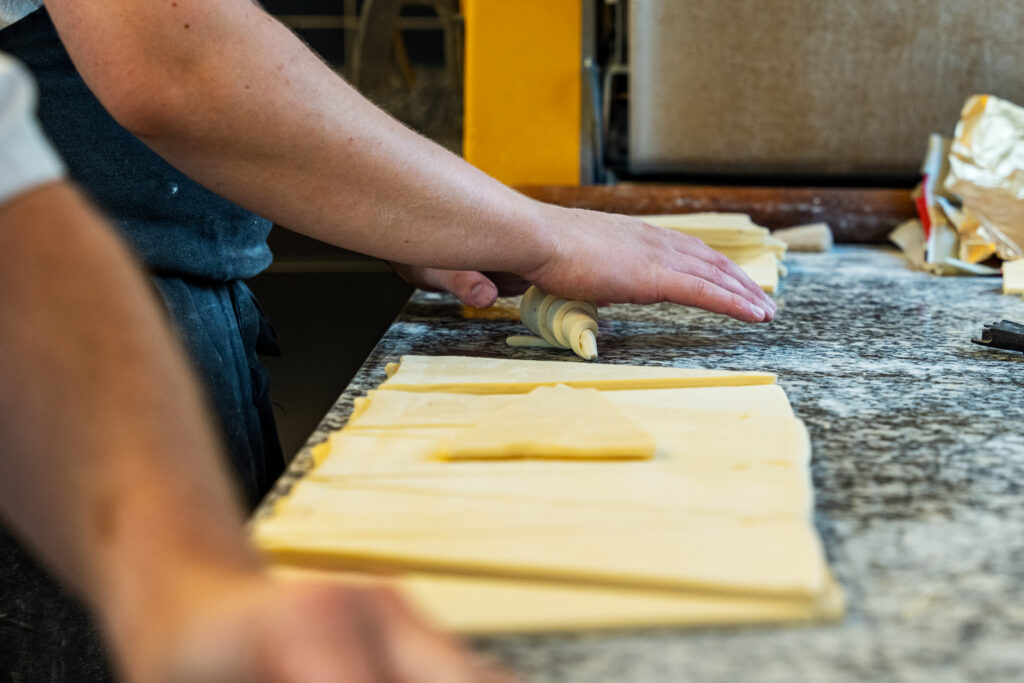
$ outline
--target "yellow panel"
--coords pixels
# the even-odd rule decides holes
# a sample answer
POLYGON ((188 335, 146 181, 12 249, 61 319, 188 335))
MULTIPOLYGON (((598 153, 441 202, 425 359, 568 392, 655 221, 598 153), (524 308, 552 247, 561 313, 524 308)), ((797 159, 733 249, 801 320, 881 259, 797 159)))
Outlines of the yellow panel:
POLYGON ((582 0, 463 0, 466 31, 464 151, 465 159, 503 182, 510 184, 547 184, 578 185, 580 172, 581 68, 582 0))

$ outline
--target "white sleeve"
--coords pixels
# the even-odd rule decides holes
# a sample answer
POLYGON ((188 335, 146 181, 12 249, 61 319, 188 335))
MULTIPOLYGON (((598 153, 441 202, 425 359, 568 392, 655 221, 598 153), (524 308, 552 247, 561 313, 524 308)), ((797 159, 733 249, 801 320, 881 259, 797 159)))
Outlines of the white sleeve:
POLYGON ((63 177, 66 171, 57 154, 43 134, 35 117, 36 96, 35 85, 26 69, 10 57, 0 53, 0 205, 16 196, 33 188, 63 177))

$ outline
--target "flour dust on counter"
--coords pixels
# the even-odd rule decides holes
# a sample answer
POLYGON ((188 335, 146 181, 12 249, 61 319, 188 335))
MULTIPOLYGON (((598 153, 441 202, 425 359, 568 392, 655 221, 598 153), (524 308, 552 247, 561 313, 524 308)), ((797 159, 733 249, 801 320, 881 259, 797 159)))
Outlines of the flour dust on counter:
MULTIPOLYGON (((470 639, 473 648, 508 665, 530 683, 599 683, 683 680, 705 683, 756 683, 898 681, 1015 681, 1024 678, 1021 650, 1024 534, 1024 441, 1019 427, 1024 419, 1024 357, 971 344, 983 324, 1002 319, 1024 321, 1024 300, 1002 294, 999 281, 985 278, 939 278, 910 269, 894 247, 838 244, 830 253, 790 254, 778 315, 769 325, 744 325, 707 312, 671 305, 613 305, 601 315, 601 364, 637 364, 769 372, 779 383, 737 387, 620 390, 603 392, 649 432, 658 428, 640 420, 671 419, 672 405, 729 413, 732 400, 740 414, 760 410, 759 425, 778 433, 763 417, 798 414, 813 447, 812 474, 813 519, 831 568, 847 597, 843 620, 790 627, 725 628, 724 624, 790 621, 790 616, 768 616, 759 598, 757 615, 746 596, 700 595, 588 585, 405 572, 394 576, 424 614, 442 614, 434 605, 467 600, 440 622, 462 633, 502 632, 470 639), (601 633, 578 631, 616 626, 601 633)), ((369 406, 365 434, 345 428, 356 402, 386 379, 385 366, 405 354, 441 354, 539 361, 552 359, 552 350, 507 349, 503 339, 524 329, 518 320, 465 320, 456 299, 417 291, 316 431, 258 517, 299 481, 401 481, 402 485, 492 491, 491 466, 522 473, 523 483, 509 484, 517 494, 536 484, 538 497, 588 505, 606 495, 616 506, 645 507, 644 485, 658 478, 642 472, 665 461, 661 446, 651 461, 621 461, 615 471, 638 482, 616 488, 613 476, 594 476, 593 496, 557 489, 548 481, 605 465, 587 461, 438 462, 427 459, 433 436, 410 427, 406 447, 394 444, 369 406), (463 467, 467 482, 438 474, 436 467, 463 467)), ((672 477, 682 487, 676 503, 721 514, 757 503, 794 514, 798 501, 757 498, 747 489, 770 471, 783 478, 786 469, 750 458, 771 436, 745 444, 730 435, 724 417, 715 432, 731 438, 733 457, 687 461, 705 473, 691 477, 685 468, 672 477), (736 493, 715 498, 701 483, 705 477, 729 477, 731 464, 747 464, 749 479, 732 478, 736 493)), ((463 394, 451 398, 453 412, 462 400, 504 397, 463 394)), ((456 426, 442 413, 433 419, 439 431, 456 426)), ((377 391, 377 399, 408 391, 377 391)))

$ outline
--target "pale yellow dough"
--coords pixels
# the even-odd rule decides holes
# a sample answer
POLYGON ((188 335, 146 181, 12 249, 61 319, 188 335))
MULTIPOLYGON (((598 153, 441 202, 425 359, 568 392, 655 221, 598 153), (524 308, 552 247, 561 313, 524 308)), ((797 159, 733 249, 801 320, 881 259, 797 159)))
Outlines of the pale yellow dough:
POLYGON ((710 515, 800 520, 806 517, 812 506, 811 490, 805 469, 776 463, 700 460, 686 465, 621 469, 592 467, 574 470, 568 467, 509 467, 497 471, 476 467, 460 467, 428 472, 380 472, 350 475, 340 479, 314 475, 309 480, 348 489, 400 491, 419 496, 484 498, 596 509, 618 508, 669 514, 710 515), (572 485, 564 479, 572 479, 577 485, 572 485))
POLYGON ((594 360, 597 356, 597 308, 593 302, 560 298, 545 292, 532 285, 523 295, 520 306, 520 316, 522 321, 530 331, 554 347, 571 349, 579 356, 587 360, 594 360))
POLYGON ((254 538, 260 548, 285 563, 341 568, 375 567, 668 589, 697 590, 806 598, 818 596, 825 586, 826 574, 823 553, 815 532, 805 520, 750 518, 680 513, 676 510, 631 509, 623 506, 585 507, 552 501, 516 499, 505 500, 483 495, 449 493, 446 497, 400 489, 342 487, 309 481, 299 483, 274 516, 256 526, 254 538))
MULTIPOLYGON (((756 463, 798 468, 803 468, 810 457, 806 431, 798 420, 717 416, 710 413, 700 416, 712 429, 700 438, 699 443, 689 444, 678 439, 700 431, 692 425, 657 424, 649 423, 643 426, 656 438, 657 448, 654 459, 640 463, 585 461, 561 464, 557 461, 465 462, 443 462, 433 458, 443 440, 453 438, 461 428, 456 427, 403 430, 384 429, 349 430, 333 435, 325 448, 327 454, 310 476, 322 479, 402 473, 430 476, 450 476, 476 468, 501 476, 518 468, 535 469, 576 477, 595 469, 627 471, 634 467, 665 469, 691 467, 698 461, 730 462, 738 468, 756 463)), ((565 482, 565 488, 571 487, 573 482, 565 482)))
POLYGON ((645 215, 635 217, 651 224, 685 233, 700 239, 713 248, 758 247, 771 235, 769 230, 753 222, 747 214, 731 213, 708 213, 645 215))
MULTIPOLYGON (((783 388, 773 384, 747 386, 607 391, 601 393, 610 402, 624 409, 634 419, 677 421, 693 419, 692 413, 716 412, 737 415, 753 415, 794 417, 783 388)), ((474 394, 391 391, 370 391, 367 397, 356 399, 356 407, 348 423, 348 428, 385 428, 406 429, 418 427, 466 426, 476 424, 499 406, 522 399, 524 395, 474 394)))
POLYGON ((807 432, 772 375, 593 364, 410 356, 389 370, 389 381, 357 402, 348 426, 314 451, 317 466, 278 503, 273 513, 253 522, 253 539, 277 565, 329 571, 341 581, 380 581, 352 571, 399 573, 388 581, 442 627, 464 633, 809 620, 836 617, 843 611, 842 594, 830 576, 811 518, 813 494, 808 467, 810 448, 807 432), (439 452, 456 453, 461 441, 489 458, 566 450, 573 459, 440 460, 439 452), (610 459, 616 438, 631 447, 646 439, 644 459, 610 459), (578 420, 582 432, 565 428, 578 420), (611 390, 580 389, 594 384, 611 390))
POLYGON ((447 459, 517 458, 650 458, 654 453, 656 444, 652 436, 637 426, 632 419, 595 389, 574 389, 562 385, 555 387, 539 387, 528 394, 497 405, 477 423, 460 431, 452 438, 444 440, 437 453, 439 457, 447 459))
POLYGON ((774 383, 775 375, 762 372, 737 372, 645 366, 590 364, 567 361, 535 361, 454 356, 411 356, 403 356, 399 365, 380 386, 380 390, 421 391, 483 394, 526 393, 539 386, 552 386, 563 384, 577 388, 595 388, 605 390, 715 386, 737 386, 774 383))
POLYGON ((739 264, 741 269, 759 286, 767 293, 774 293, 778 289, 779 277, 779 262, 774 253, 765 253, 752 260, 739 264))
POLYGON ((1024 259, 1020 259, 1013 261, 1007 261, 1002 264, 1003 286, 1003 292, 1006 294, 1020 294, 1024 293, 1024 259))
POLYGON ((647 222, 699 238, 712 248, 720 251, 740 266, 752 280, 768 293, 776 293, 781 268, 780 263, 787 250, 787 243, 771 235, 768 229, 757 225, 745 214, 717 213, 697 213, 647 216, 637 216, 647 222))
POLYGON ((397 590, 433 623, 450 632, 461 634, 489 634, 662 626, 689 626, 829 620, 841 616, 844 604, 842 591, 831 578, 818 600, 806 601, 672 591, 633 590, 550 582, 462 577, 449 575, 408 574, 384 578, 348 572, 331 572, 280 566, 273 570, 281 578, 339 582, 345 585, 381 585, 397 590))

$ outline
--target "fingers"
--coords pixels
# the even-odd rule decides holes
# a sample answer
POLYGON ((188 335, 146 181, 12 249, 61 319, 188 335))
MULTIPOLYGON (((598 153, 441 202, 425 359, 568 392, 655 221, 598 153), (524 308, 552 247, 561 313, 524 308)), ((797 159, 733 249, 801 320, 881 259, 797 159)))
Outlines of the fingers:
POLYGON ((364 683, 513 683, 513 679, 480 664, 452 638, 434 629, 390 589, 369 586, 345 587, 330 585, 309 585, 299 589, 297 601, 289 601, 285 610, 274 615, 275 630, 270 643, 269 680, 279 683, 333 683, 338 681, 364 683))
POLYGON ((740 267, 723 254, 709 247, 700 240, 680 233, 676 233, 674 247, 678 252, 698 258, 712 268, 720 272, 728 279, 723 281, 713 276, 713 272, 706 271, 706 278, 721 285, 739 295, 749 298, 757 305, 769 314, 768 320, 772 319, 777 309, 776 304, 740 267))
POLYGON ((357 591, 341 591, 337 587, 309 586, 299 589, 296 601, 285 603, 283 612, 276 615, 275 632, 264 644, 267 652, 264 656, 269 680, 275 683, 330 683, 342 680, 354 683, 376 683, 381 680, 378 652, 373 637, 369 636, 365 606, 357 591))
POLYGON ((475 661, 454 639, 435 630, 391 590, 382 590, 375 594, 376 603, 382 614, 382 623, 388 627, 388 657, 390 680, 406 683, 513 683, 514 679, 509 675, 475 661))
POLYGON ((493 282, 481 273, 474 271, 455 271, 433 270, 439 289, 449 292, 465 304, 477 308, 486 308, 494 303, 498 295, 498 288, 493 282))
POLYGON ((499 296, 513 296, 522 294, 529 288, 530 284, 528 281, 512 273, 496 272, 484 272, 483 274, 495 284, 497 285, 499 292, 499 296))
POLYGON ((498 295, 498 287, 485 275, 476 271, 445 270, 420 266, 411 266, 392 262, 391 265, 398 274, 409 283, 426 291, 438 291, 451 293, 466 305, 478 308, 485 308, 493 304, 498 295))
POLYGON ((677 273, 695 276, 739 297, 763 312, 764 316, 758 321, 769 321, 773 318, 776 311, 775 305, 755 283, 753 291, 728 271, 689 255, 684 255, 682 263, 676 265, 674 269, 677 273))
POLYGON ((663 300, 680 304, 699 307, 712 312, 719 313, 747 322, 764 322, 770 319, 768 311, 744 297, 698 276, 683 272, 670 274, 665 277, 660 289, 663 300))

